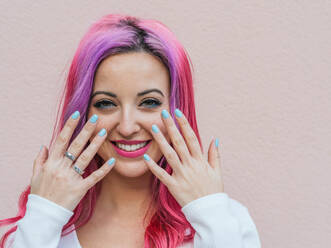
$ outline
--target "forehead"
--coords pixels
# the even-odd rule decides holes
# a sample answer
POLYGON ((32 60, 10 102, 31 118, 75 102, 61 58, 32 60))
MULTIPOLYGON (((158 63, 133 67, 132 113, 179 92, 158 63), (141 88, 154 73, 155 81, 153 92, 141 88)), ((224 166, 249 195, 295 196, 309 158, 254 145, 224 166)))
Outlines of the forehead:
POLYGON ((129 53, 123 53, 109 56, 109 57, 102 61, 97 70, 95 75, 93 91, 104 90, 108 90, 113 92, 120 96, 129 94, 130 93, 135 94, 144 90, 152 88, 158 88, 167 96, 169 96, 170 85, 170 81, 167 68, 157 57, 145 52, 131 52, 129 53))

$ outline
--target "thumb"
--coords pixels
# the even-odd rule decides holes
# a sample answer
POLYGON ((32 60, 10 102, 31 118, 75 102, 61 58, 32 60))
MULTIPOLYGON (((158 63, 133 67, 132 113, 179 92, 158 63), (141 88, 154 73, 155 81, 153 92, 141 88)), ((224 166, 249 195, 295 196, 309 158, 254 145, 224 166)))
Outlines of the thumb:
POLYGON ((216 148, 216 144, 218 145, 219 142, 217 138, 215 139, 213 139, 209 146, 208 153, 208 161, 209 163, 214 169, 218 167, 220 162, 219 155, 219 151, 217 146, 216 148))
POLYGON ((48 157, 48 151, 47 147, 46 147, 42 145, 38 154, 34 161, 33 168, 33 175, 34 175, 38 174, 39 170, 40 170, 47 159, 48 157))

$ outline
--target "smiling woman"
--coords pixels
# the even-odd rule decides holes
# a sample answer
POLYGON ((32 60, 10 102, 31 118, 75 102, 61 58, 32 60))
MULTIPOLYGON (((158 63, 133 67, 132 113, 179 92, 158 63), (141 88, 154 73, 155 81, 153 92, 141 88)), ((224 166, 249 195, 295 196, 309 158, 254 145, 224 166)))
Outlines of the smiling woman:
POLYGON ((0 225, 18 223, 1 238, 1 248, 11 239, 14 248, 25 247, 61 248, 124 247, 153 247, 157 248, 196 247, 218 247, 247 248, 260 247, 258 232, 245 206, 229 197, 224 191, 218 139, 211 141, 206 160, 204 156, 196 121, 192 76, 189 56, 170 30, 158 21, 119 15, 106 15, 99 21, 93 24, 81 41, 72 62, 59 108, 61 116, 56 123, 49 149, 44 146, 34 161, 31 183, 21 195, 19 216, 0 221, 0 225))
MULTIPOLYGON (((104 161, 113 156, 117 161, 112 173, 108 174, 104 179, 104 183, 109 180, 109 184, 120 188, 115 190, 117 192, 123 191, 126 185, 115 184, 112 182, 119 181, 124 181, 119 178, 115 180, 115 177, 148 177, 152 176, 142 157, 144 153, 148 152, 153 159, 157 161, 161 159, 162 155, 157 143, 152 140, 152 135, 150 131, 153 124, 159 124, 163 132, 166 132, 160 116, 162 109, 167 109, 169 112, 170 86, 170 80, 167 68, 157 57, 148 52, 140 51, 135 52, 123 53, 110 56, 101 62, 95 75, 92 97, 89 105, 87 119, 96 114, 100 117, 97 124, 96 131, 104 127, 109 134, 108 137, 98 151, 98 154, 104 161), (129 146, 129 144, 137 144, 134 146, 129 146), (138 144, 141 149, 136 149, 138 144), (100 105, 101 102, 106 105, 100 105), (123 140, 120 142, 115 140, 123 140)), ((140 198, 136 192, 137 199, 150 198, 151 192, 145 192, 140 198)), ((129 204, 133 207, 138 203, 135 201, 129 204)), ((119 207, 127 202, 118 202, 119 207)))

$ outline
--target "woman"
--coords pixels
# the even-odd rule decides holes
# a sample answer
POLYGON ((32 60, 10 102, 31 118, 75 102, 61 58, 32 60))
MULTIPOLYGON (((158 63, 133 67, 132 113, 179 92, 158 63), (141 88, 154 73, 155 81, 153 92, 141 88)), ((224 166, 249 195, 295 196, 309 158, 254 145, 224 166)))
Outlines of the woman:
POLYGON ((34 163, 31 183, 22 194, 19 205, 20 209, 17 217, 0 221, 3 225, 18 221, 17 225, 8 231, 1 240, 1 248, 5 242, 10 236, 14 248, 25 247, 65 248, 116 247, 154 247, 159 248, 172 247, 261 247, 256 228, 245 206, 229 197, 224 191, 217 138, 209 144, 208 159, 205 160, 196 122, 192 78, 188 55, 172 33, 161 22, 120 15, 106 15, 99 21, 93 24, 81 41, 72 62, 66 84, 60 118, 55 127, 49 150, 43 146, 34 163))

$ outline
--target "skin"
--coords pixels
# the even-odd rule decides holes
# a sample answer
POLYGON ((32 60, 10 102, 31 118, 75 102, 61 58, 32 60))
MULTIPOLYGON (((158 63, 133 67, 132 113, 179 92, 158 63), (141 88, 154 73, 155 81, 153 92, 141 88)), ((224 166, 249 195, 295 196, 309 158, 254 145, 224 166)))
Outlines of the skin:
POLYGON ((116 160, 114 167, 102 180, 102 188, 100 196, 97 201, 95 212, 90 221, 84 226, 76 231, 81 244, 85 247, 97 247, 96 240, 111 240, 112 245, 116 246, 116 239, 122 247, 127 237, 127 233, 131 233, 129 238, 133 241, 132 247, 143 246, 143 236, 146 223, 142 223, 142 219, 147 209, 147 204, 151 199, 151 193, 149 185, 152 173, 144 161, 143 157, 129 158, 118 155, 110 141, 122 139, 127 140, 148 140, 152 139, 150 148, 146 152, 154 161, 158 161, 163 156, 158 144, 151 133, 152 125, 156 124, 170 143, 170 139, 165 126, 161 118, 161 112, 164 108, 169 111, 170 80, 167 69, 158 58, 145 52, 133 52, 129 53, 113 55, 105 59, 99 66, 96 72, 92 94, 98 91, 109 91, 116 94, 117 98, 102 94, 95 95, 91 100, 89 107, 88 119, 94 114, 98 114, 97 126, 89 141, 104 127, 107 131, 107 137, 97 152, 105 162, 113 156, 116 160), (156 92, 151 92, 141 96, 136 95, 140 92, 152 88, 160 90, 164 96, 156 92), (102 108, 95 106, 100 100, 112 101, 103 103, 102 108), (157 100, 163 104, 159 105, 145 99, 157 100))

